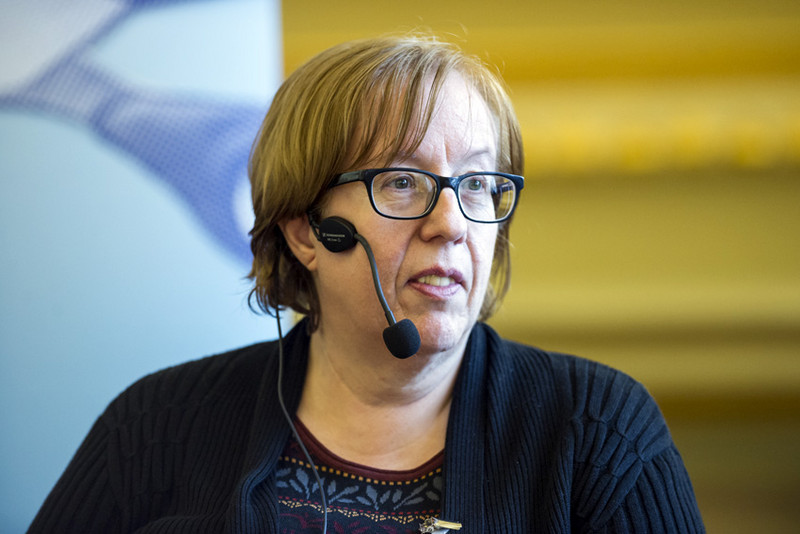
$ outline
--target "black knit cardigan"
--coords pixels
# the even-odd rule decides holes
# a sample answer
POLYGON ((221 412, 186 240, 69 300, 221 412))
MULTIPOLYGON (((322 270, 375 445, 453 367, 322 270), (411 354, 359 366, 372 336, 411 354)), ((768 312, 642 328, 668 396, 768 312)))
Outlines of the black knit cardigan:
MULTIPOLYGON (((689 478, 657 406, 642 386, 618 371, 584 359, 551 353, 503 340, 490 328, 480 323, 473 330, 455 388, 446 441, 441 519, 463 523, 462 533, 550 533, 599 532, 676 533, 704 531, 689 478)), ((122 532, 159 533, 279 532, 279 510, 273 471, 290 434, 277 401, 277 342, 267 342, 166 369, 138 381, 112 402, 93 427, 32 523, 29 532, 122 532)), ((307 365, 308 339, 304 322, 286 336, 285 401, 293 414, 299 402, 307 365)))

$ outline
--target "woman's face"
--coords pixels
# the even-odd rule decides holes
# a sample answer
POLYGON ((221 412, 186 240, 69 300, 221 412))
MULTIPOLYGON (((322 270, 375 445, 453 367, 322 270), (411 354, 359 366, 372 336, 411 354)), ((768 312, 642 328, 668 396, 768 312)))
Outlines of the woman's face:
MULTIPOLYGON (((498 224, 485 224, 468 221, 461 213, 453 189, 443 189, 433 211, 425 218, 414 220, 394 220, 382 217, 371 208, 365 184, 356 182, 336 187, 330 191, 323 216, 339 216, 349 220, 371 245, 387 301, 397 320, 408 318, 418 327, 422 341, 421 354, 447 350, 464 341, 478 317, 488 285, 498 228, 498 224)), ((473 171, 496 170, 497 152, 497 136, 492 117, 481 97, 458 75, 451 75, 443 87, 427 133, 415 152, 402 155, 387 165, 385 161, 371 161, 365 168, 396 166, 418 168, 444 176, 454 176, 473 171)), ((320 331, 344 331, 354 335, 376 335, 378 340, 387 323, 375 292, 366 255, 361 246, 343 253, 331 253, 317 243, 315 278, 321 306, 320 331)))

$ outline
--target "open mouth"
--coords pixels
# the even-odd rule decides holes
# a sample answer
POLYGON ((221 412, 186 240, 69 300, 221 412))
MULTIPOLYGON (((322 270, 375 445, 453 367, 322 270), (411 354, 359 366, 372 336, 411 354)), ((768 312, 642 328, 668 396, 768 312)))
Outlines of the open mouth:
POLYGON ((436 267, 418 273, 411 281, 412 285, 427 295, 438 298, 448 298, 456 294, 459 290, 464 288, 463 276, 458 270, 445 269, 436 267))
POLYGON ((456 283, 455 279, 448 276, 426 275, 420 277, 416 279, 417 282, 428 285, 439 287, 443 287, 451 285, 456 283))

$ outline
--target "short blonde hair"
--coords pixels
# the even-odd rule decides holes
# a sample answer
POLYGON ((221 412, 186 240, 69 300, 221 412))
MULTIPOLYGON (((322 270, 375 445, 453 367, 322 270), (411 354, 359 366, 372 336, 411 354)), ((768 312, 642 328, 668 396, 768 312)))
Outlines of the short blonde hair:
MULTIPOLYGON (((280 307, 288 307, 311 318, 311 329, 315 329, 319 319, 319 302, 310 272, 293 256, 279 227, 281 221, 305 215, 320 208, 334 174, 354 169, 376 157, 390 163, 402 150, 415 149, 424 138, 440 91, 449 74, 458 73, 473 86, 488 106, 497 126, 498 149, 497 171, 523 174, 522 142, 518 123, 509 98, 499 77, 477 58, 462 53, 458 47, 427 35, 404 35, 354 41, 335 46, 319 54, 300 67, 285 81, 276 94, 253 146, 249 167, 255 222, 250 234, 253 263, 249 276, 255 283, 250 295, 264 312, 280 307)), ((510 274, 509 241, 509 221, 501 223, 492 266, 490 285, 483 303, 480 319, 484 320, 492 315, 507 291, 510 274)))

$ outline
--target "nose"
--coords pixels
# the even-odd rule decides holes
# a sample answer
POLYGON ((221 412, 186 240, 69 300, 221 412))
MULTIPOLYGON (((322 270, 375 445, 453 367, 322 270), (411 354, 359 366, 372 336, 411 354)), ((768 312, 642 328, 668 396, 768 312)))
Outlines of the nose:
POLYGON ((438 237, 447 241, 460 242, 466 238, 468 223, 459 206, 455 191, 451 188, 445 187, 441 191, 437 202, 433 210, 427 216, 422 219, 423 223, 421 230, 422 237, 427 241, 438 237))

